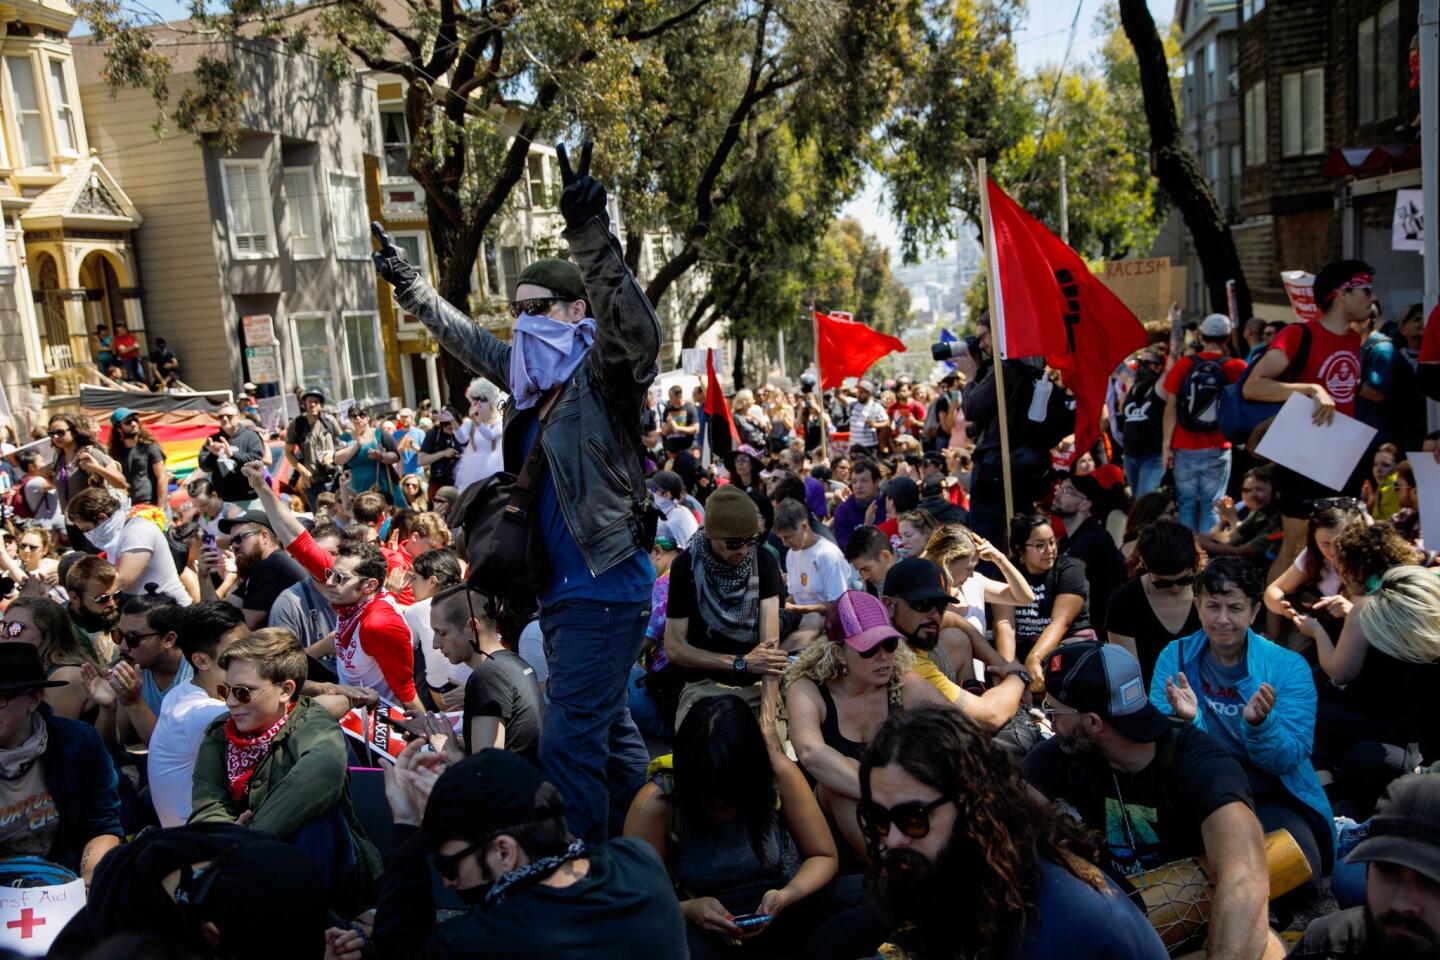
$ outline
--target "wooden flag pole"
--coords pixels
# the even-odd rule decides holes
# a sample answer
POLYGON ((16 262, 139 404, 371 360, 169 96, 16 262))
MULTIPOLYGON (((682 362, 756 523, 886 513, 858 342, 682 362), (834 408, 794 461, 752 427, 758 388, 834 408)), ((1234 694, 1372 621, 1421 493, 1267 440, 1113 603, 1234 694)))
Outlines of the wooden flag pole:
POLYGON ((978 182, 982 211, 982 224, 987 270, 987 300, 991 319, 992 351, 999 423, 1005 517, 1005 539, 1008 540, 1009 530, 1014 514, 1014 505, 1007 404, 1003 368, 1005 326, 1003 295, 999 309, 996 307, 999 277, 988 197, 988 177, 986 160, 981 158, 978 163, 978 182))
POLYGON ((811 317, 817 380, 815 402, 820 415, 820 419, 822 446, 822 456, 828 465, 830 458, 828 438, 829 430, 826 421, 827 412, 825 408, 823 386, 824 378, 820 368, 819 353, 819 337, 817 312, 812 302, 809 308, 811 317))

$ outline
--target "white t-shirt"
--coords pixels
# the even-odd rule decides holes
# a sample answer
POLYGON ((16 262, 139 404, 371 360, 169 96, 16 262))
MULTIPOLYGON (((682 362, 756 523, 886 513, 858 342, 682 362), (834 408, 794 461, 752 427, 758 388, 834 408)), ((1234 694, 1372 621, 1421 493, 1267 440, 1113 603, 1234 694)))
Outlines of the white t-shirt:
MULTIPOLYGON (((132 583, 128 592, 139 595, 146 592, 145 584, 154 582, 158 585, 158 592, 170 596, 179 606, 190 606, 192 600, 179 578, 166 536, 154 522, 141 516, 129 518, 122 531, 115 551, 119 555, 139 551, 149 552, 149 560, 141 576, 132 583)), ((119 565, 119 556, 113 562, 119 565)))
MULTIPOLYGON (((1325 560, 1321 570, 1317 586, 1322 596, 1332 596, 1344 594, 1343 584, 1340 576, 1332 564, 1325 560)), ((1300 552, 1294 563, 1295 569, 1303 574, 1306 572, 1306 564, 1308 556, 1308 546, 1300 552)))
POLYGON ((434 636, 430 621, 432 597, 402 609, 401 613, 410 629, 413 643, 419 646, 424 658, 426 683, 434 690, 449 684, 465 685, 473 669, 467 664, 452 664, 441 651, 435 649, 433 641, 434 636))
POLYGON ((162 827, 184 826, 191 814, 193 773, 199 748, 206 730, 213 721, 228 714, 225 703, 212 698, 200 687, 191 681, 175 685, 166 693, 149 743, 147 764, 152 802, 162 827))
POLYGON ((961 602, 968 606, 963 611, 957 606, 957 611, 983 635, 987 629, 987 619, 985 607, 985 587, 988 579, 978 573, 974 573, 962 584, 959 592, 961 602))
POLYGON ((677 536, 677 542, 682 549, 688 546, 692 538, 699 528, 699 524, 691 510, 684 502, 672 502, 668 512, 665 516, 666 523, 677 536))
POLYGON ((795 604, 804 605, 835 602, 847 588, 853 571, 836 544, 818 536, 814 545, 801 551, 789 550, 786 556, 787 587, 795 604))

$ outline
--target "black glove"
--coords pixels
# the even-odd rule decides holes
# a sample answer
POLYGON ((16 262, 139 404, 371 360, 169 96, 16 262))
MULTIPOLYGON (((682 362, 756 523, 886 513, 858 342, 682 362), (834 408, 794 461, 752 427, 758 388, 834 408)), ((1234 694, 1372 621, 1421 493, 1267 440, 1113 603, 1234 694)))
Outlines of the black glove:
POLYGON ((372 222, 371 229, 380 249, 372 253, 372 258, 379 276, 391 284, 397 295, 402 294, 418 279, 418 273, 413 265, 408 262, 403 251, 396 247, 386 231, 379 222, 372 222))
POLYGON ((559 200, 559 209, 569 227, 578 227, 594 217, 601 217, 608 227, 607 194, 605 188, 589 174, 593 144, 588 141, 583 144, 578 173, 571 169, 564 143, 557 145, 557 158, 560 169, 563 187, 559 200))

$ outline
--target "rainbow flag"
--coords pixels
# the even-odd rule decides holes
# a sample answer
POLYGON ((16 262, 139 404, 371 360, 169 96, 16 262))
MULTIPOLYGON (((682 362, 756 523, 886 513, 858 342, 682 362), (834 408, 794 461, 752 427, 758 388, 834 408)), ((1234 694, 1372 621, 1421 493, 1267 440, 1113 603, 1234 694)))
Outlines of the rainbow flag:
POLYGON ((213 412, 232 398, 229 390, 208 394, 161 394, 98 388, 82 384, 81 393, 82 412, 94 418, 99 428, 99 439, 107 446, 112 425, 110 417, 114 410, 124 407, 134 410, 165 452, 168 469, 175 480, 182 481, 198 468, 198 454, 207 438, 219 430, 219 422, 213 412))

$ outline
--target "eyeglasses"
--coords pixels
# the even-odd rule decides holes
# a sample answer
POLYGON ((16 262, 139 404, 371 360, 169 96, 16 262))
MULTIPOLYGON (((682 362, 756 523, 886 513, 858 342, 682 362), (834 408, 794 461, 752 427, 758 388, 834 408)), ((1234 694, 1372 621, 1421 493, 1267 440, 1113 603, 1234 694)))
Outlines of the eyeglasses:
POLYGON ((1027 548, 1039 551, 1047 551, 1057 549, 1057 542, 1054 538, 1046 541, 1028 541, 1023 545, 1027 548))
POLYGON ((873 659, 883 647, 886 653, 894 654, 898 648, 899 642, 899 638, 895 636, 891 636, 865 651, 857 651, 858 655, 863 659, 873 659))
POLYGON ((952 601, 948 598, 930 598, 928 599, 913 601, 907 601, 913 611, 923 614, 945 609, 952 601))
POLYGON ((863 831, 881 837, 888 833, 892 823, 906 836, 912 839, 921 839, 930 832, 930 813, 946 803, 954 801, 952 797, 942 796, 928 803, 912 802, 903 803, 887 808, 873 801, 863 801, 856 812, 863 831))
POLYGON ((91 599, 90 602, 97 605, 107 605, 118 601, 118 597, 120 596, 122 591, 117 590, 107 594, 99 595, 91 599))
POLYGON ((263 532, 259 530, 254 530, 232 536, 230 540, 230 546, 232 549, 240 546, 247 539, 263 532))
POLYGON ((556 302, 564 302, 558 297, 542 297, 512 301, 508 304, 512 318, 518 319, 522 314, 528 314, 532 316, 537 316, 546 313, 556 302))
POLYGON ((1057 707, 1048 702, 1041 704, 1040 709, 1045 717, 1052 725, 1056 716, 1063 715, 1077 715, 1082 712, 1074 708, 1062 707, 1057 707))
POLYGON ((22 541, 18 545, 18 549, 27 551, 43 549, 43 544, 33 543, 27 543, 22 541))
POLYGON ((11 639, 18 638, 25 628, 24 622, 12 621, 0 621, 0 634, 11 639))
POLYGON ((757 534, 750 537, 731 537, 723 538, 723 542, 726 548, 730 550, 736 550, 757 545, 763 538, 763 534, 757 534))
POLYGON ((1345 510, 1354 509, 1359 506, 1360 501, 1353 497, 1338 497, 1309 500, 1308 504, 1313 510, 1317 511, 1329 509, 1338 509, 1345 510))
POLYGON ((121 634, 119 641, 122 646, 135 648, 147 638, 160 635, 160 632, 153 632, 137 633, 133 632, 121 634))
POLYGON ((437 852, 433 856, 433 862, 437 871, 444 879, 452 882, 457 879, 459 863, 464 858, 477 852, 481 847, 481 843, 473 843, 454 853, 446 855, 437 852))
POLYGON ((254 688, 241 685, 232 685, 221 683, 217 685, 217 692, 221 699, 228 702, 233 694, 236 703, 243 705, 250 703, 254 694, 263 689, 278 686, 273 683, 254 688))
POLYGON ((47 435, 52 438, 62 437, 70 433, 67 429, 49 431, 47 435))
POLYGON ((1194 583, 1197 577, 1193 573, 1173 578, 1161 578, 1151 575, 1151 582, 1152 586, 1158 589, 1167 589, 1175 587, 1189 587, 1194 583))
POLYGON ((358 579, 358 574, 346 574, 341 572, 336 568, 332 567, 326 570, 325 577, 325 581, 327 585, 336 586, 340 586, 353 579, 358 579))

